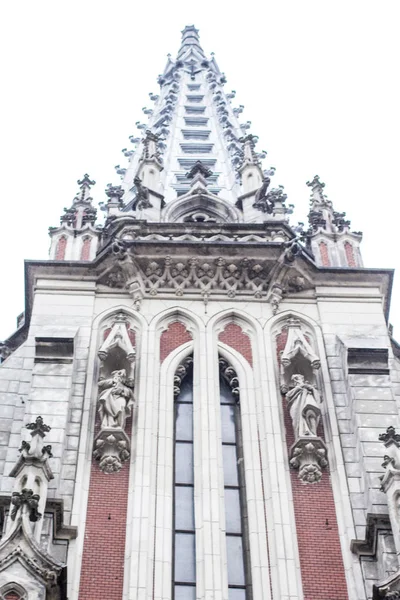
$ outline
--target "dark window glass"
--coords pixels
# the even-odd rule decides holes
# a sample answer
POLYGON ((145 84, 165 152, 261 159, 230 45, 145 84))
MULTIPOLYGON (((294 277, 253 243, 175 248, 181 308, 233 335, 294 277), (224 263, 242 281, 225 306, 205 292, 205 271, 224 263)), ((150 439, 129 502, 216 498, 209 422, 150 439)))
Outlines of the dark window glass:
POLYGON ((223 445, 223 458, 224 476, 224 480, 225 486, 238 486, 238 475, 236 445, 223 445))
POLYGON ((195 583, 195 537, 194 533, 175 533, 175 582, 184 582, 195 583))
POLYGON ((193 445, 193 385, 192 368, 188 367, 186 374, 180 385, 180 392, 175 401, 175 424, 174 499, 174 580, 174 600, 195 600, 196 590, 195 584, 196 578, 194 500, 193 445))
POLYGON ((194 530, 194 487, 179 486, 175 486, 175 530, 194 530))
MULTIPOLYGON (((224 476, 225 498, 226 538, 228 577, 229 600, 251 600, 250 567, 250 558, 248 549, 247 514, 247 509, 245 489, 241 427, 240 408, 237 397, 232 395, 232 390, 221 374, 220 381, 221 424, 223 464, 224 476)), ((234 385, 237 387, 237 377, 234 385)))
POLYGON ((236 536, 226 535, 227 552, 228 574, 228 585, 245 585, 244 562, 243 558, 242 537, 240 536, 236 536))
POLYGON ((221 412, 222 434, 222 441, 229 443, 235 443, 236 436, 235 427, 235 409, 234 405, 221 405, 221 412))
MULTIPOLYGON (((180 585, 175 585, 175 600, 196 600, 196 587, 194 586, 180 585)), ((240 599, 238 598, 238 600, 242 600, 240 599)))
POLYGON ((193 380, 191 374, 188 373, 183 380, 180 386, 180 392, 176 402, 182 403, 180 402, 186 402, 193 403, 193 380))
POLYGON ((189 443, 177 442, 175 450, 175 482, 182 484, 193 484, 193 444, 189 443))
POLYGON ((231 389, 226 381, 221 376, 220 381, 220 400, 221 404, 226 404, 224 403, 236 405, 235 404, 235 400, 232 394, 231 389))
POLYGON ((226 526, 226 533, 236 533, 240 534, 242 530, 241 520, 241 516, 240 495, 239 489, 235 489, 225 488, 225 504, 226 526))
POLYGON ((246 600, 246 590, 243 588, 229 588, 228 591, 228 599, 231 600, 246 600))
POLYGON ((176 405, 176 422, 175 420, 176 431, 175 433, 177 441, 192 441, 193 437, 193 408, 192 404, 178 403, 176 405))

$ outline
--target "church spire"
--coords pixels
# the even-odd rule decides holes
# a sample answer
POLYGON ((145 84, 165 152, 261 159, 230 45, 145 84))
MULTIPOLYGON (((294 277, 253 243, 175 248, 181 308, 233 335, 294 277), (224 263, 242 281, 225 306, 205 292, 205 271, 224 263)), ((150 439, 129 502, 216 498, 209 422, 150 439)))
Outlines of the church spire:
MULTIPOLYGON (((193 190, 200 189, 188 175, 199 161, 208 172, 207 181, 201 184, 205 193, 202 210, 206 208, 206 204, 215 206, 228 203, 236 221, 261 222, 272 220, 287 220, 286 195, 271 188, 267 211, 255 203, 257 193, 265 183, 265 177, 271 177, 274 173, 273 168, 263 172, 261 161, 267 153, 256 151, 257 137, 249 132, 250 121, 242 122, 243 104, 237 107, 233 104, 236 92, 227 93, 224 88, 227 79, 220 71, 213 54, 208 59, 201 46, 198 31, 192 24, 183 28, 181 45, 175 61, 169 56, 163 74, 159 76, 160 92, 156 94, 150 93, 150 97, 154 102, 154 108, 143 110, 149 119, 147 124, 137 123, 141 137, 130 136, 136 147, 134 151, 123 151, 130 161, 128 168, 118 169, 123 181, 125 207, 124 212, 140 210, 136 217, 150 221, 161 221, 163 207, 169 213, 169 219, 173 219, 174 212, 168 205, 185 203, 189 205, 199 201, 190 200, 193 190), (149 202, 144 204, 137 201, 140 184, 148 190, 149 202)), ((220 207, 221 219, 225 210, 220 207)))

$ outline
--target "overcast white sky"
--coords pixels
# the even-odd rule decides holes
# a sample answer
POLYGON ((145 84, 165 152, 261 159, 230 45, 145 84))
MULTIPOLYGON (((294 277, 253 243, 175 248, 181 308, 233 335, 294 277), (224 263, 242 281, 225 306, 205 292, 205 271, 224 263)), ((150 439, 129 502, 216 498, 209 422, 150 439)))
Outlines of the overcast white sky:
MULTIPOLYGON (((176 54, 184 25, 194 23, 200 30, 201 43, 207 55, 214 50, 219 67, 227 74, 227 90, 237 90, 235 103, 246 106, 242 119, 252 121, 252 132, 260 137, 258 148, 269 151, 265 166, 276 166, 274 185, 284 184, 290 202, 296 205, 295 221, 307 218, 309 190, 304 183, 319 174, 336 209, 346 211, 354 229, 364 231, 363 254, 365 266, 395 268, 400 264, 399 189, 400 92, 399 79, 400 40, 399 31, 400 4, 398 0, 256 0, 252 2, 207 0, 196 2, 178 0, 143 2, 132 0, 19 0, 4 0, 0 7, 1 92, 0 97, 1 222, 0 249, 1 298, 0 340, 15 330, 15 318, 24 308, 24 282, 23 259, 46 259, 49 245, 47 227, 57 225, 64 206, 69 206, 77 189, 76 180, 86 172, 98 182, 93 191, 96 202, 104 200, 104 187, 109 182, 120 183, 113 166, 127 164, 120 150, 129 144, 128 136, 137 132, 134 122, 146 119, 141 107, 152 106, 147 93, 157 91, 156 77, 164 68, 167 53, 176 54)), ((396 276, 391 315, 396 337, 400 340, 400 269, 396 276)))

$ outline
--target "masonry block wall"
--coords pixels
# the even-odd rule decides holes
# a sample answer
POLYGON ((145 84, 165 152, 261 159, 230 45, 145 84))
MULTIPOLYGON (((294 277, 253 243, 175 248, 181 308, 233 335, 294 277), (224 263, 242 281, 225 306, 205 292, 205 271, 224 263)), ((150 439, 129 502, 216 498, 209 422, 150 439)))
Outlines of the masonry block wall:
POLYGON ((3 453, 3 476, 1 482, 2 492, 11 493, 14 481, 7 476, 15 464, 22 439, 29 439, 29 433, 22 427, 40 415, 51 428, 46 437, 46 443, 51 444, 53 456, 50 463, 55 478, 49 484, 48 498, 62 499, 64 508, 64 522, 69 525, 74 491, 84 389, 93 312, 94 297, 88 286, 81 286, 80 292, 68 289, 68 281, 62 284, 56 283, 56 289, 52 289, 53 283, 43 281, 36 294, 28 337, 25 343, 5 361, 1 369, 1 385, 4 390, 0 398, 4 405, 0 424, 3 428, 3 439, 7 446, 3 453), (36 337, 54 339, 70 337, 74 340, 74 358, 70 363, 52 362, 35 362, 36 337))
MULTIPOLYGON (((387 351, 388 357, 392 356, 389 337, 383 316, 380 298, 359 288, 353 292, 359 296, 357 300, 349 299, 342 303, 320 300, 319 304, 328 364, 334 399, 350 499, 357 539, 364 540, 366 535, 367 514, 388 514, 385 494, 380 489, 380 478, 383 473, 382 463, 385 450, 378 438, 390 425, 397 427, 399 423, 399 407, 394 394, 394 381, 399 374, 393 367, 393 359, 386 362, 386 372, 383 364, 374 366, 369 360, 358 369, 352 367, 348 356, 362 354, 368 351, 387 351)), ((376 557, 361 557, 361 564, 365 578, 367 598, 372 598, 372 585, 380 579, 382 571, 389 572, 394 568, 394 549, 391 534, 380 534, 376 557)))

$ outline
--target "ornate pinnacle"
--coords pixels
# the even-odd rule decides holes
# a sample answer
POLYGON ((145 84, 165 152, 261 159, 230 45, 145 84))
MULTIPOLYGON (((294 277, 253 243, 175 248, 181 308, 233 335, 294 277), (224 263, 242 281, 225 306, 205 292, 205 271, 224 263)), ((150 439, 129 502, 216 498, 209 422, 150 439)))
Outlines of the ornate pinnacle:
POLYGON ((45 424, 44 424, 42 416, 38 416, 34 422, 26 425, 27 429, 31 430, 31 436, 35 436, 38 435, 43 438, 47 432, 51 431, 51 427, 45 424))
POLYGON ((310 203, 312 206, 317 204, 321 204, 328 208, 332 208, 332 203, 328 200, 326 196, 323 192, 326 183, 321 182, 318 175, 315 175, 312 181, 307 182, 306 185, 311 188, 311 194, 310 203))
POLYGON ((380 434, 378 439, 383 442, 386 447, 390 446, 390 445, 394 444, 398 447, 400 447, 400 435, 396 433, 396 429, 392 426, 391 426, 387 428, 386 433, 380 434))
POLYGON ((81 180, 77 180, 78 185, 80 186, 80 196, 77 196, 74 200, 74 202, 81 201, 85 202, 89 202, 93 199, 90 196, 90 188, 97 183, 93 180, 91 180, 88 174, 85 174, 81 180))
POLYGON ((122 198, 124 194, 124 191, 121 186, 113 186, 112 184, 108 184, 105 190, 105 192, 108 198, 109 198, 109 202, 116 201, 121 204, 122 202, 122 198))

